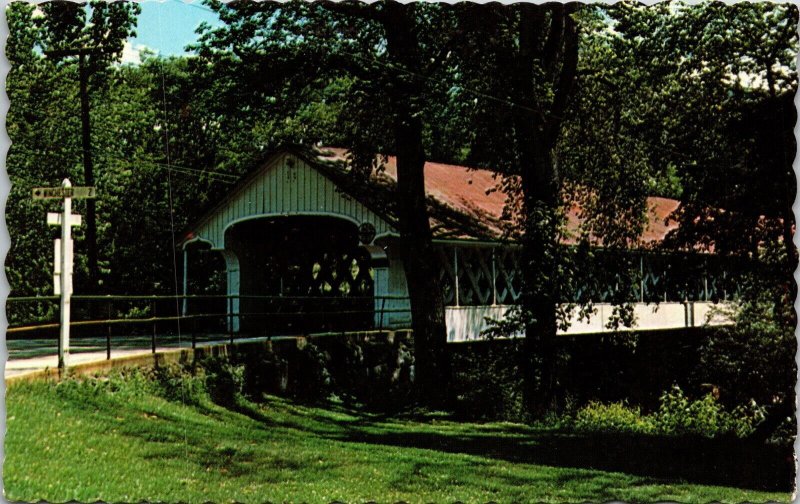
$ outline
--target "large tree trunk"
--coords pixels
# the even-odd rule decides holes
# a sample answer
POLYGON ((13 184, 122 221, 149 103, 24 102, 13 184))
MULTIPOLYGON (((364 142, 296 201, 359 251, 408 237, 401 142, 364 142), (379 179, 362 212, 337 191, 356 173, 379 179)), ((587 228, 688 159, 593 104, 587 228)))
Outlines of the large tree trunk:
POLYGON ((529 414, 540 416, 553 406, 557 374, 557 307, 561 298, 558 259, 558 232, 560 220, 560 181, 552 153, 574 77, 577 58, 577 37, 574 22, 568 17, 575 7, 562 5, 548 6, 520 4, 519 47, 514 70, 514 91, 518 105, 514 114, 515 141, 519 159, 523 198, 523 275, 524 289, 522 302, 525 324, 525 336, 522 359, 524 400, 529 414), (544 108, 541 97, 537 97, 534 85, 538 73, 535 65, 539 65, 555 88, 553 99, 544 108), (540 43, 543 32, 547 34, 544 44, 540 43))
POLYGON ((548 410, 553 404, 557 364, 556 334, 557 330, 556 310, 560 292, 557 274, 558 178, 552 159, 550 147, 545 142, 542 131, 532 127, 534 135, 528 137, 527 144, 521 146, 522 179, 524 203, 524 225, 522 241, 524 291, 522 301, 525 318, 525 339, 523 347, 524 397, 527 410, 535 416, 539 416, 548 410))
POLYGON ((397 75, 390 97, 393 106, 397 164, 397 191, 402 254, 410 298, 415 344, 415 385, 419 400, 431 406, 445 406, 448 398, 450 376, 449 361, 446 346, 446 331, 442 290, 439 284, 425 195, 424 178, 425 152, 422 139, 423 124, 415 108, 421 90, 419 80, 408 72, 416 73, 419 62, 419 50, 412 5, 403 5, 392 2, 386 4, 387 15, 385 25, 388 52, 391 60, 407 71, 397 75))

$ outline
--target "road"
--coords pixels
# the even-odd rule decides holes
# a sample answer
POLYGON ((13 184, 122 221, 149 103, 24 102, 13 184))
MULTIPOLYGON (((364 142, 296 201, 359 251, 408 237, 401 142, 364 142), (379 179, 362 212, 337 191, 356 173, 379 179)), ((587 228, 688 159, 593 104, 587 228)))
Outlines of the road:
MULTIPOLYGON (((9 358, 5 368, 5 377, 7 378, 50 368, 56 368, 58 363, 58 347, 56 338, 46 339, 16 339, 6 340, 9 358)), ((106 337, 82 337, 72 339, 68 364, 70 366, 92 362, 99 362, 107 359, 106 337)), ((111 336, 111 359, 152 353, 152 336, 125 336, 111 336)), ((156 340, 156 352, 161 352, 192 347, 191 338, 184 335, 179 338, 177 335, 157 335, 156 340)), ((221 334, 196 336, 196 346, 207 346, 229 342, 228 336, 221 334)), ((247 341, 256 341, 266 339, 262 338, 247 338, 247 341)))

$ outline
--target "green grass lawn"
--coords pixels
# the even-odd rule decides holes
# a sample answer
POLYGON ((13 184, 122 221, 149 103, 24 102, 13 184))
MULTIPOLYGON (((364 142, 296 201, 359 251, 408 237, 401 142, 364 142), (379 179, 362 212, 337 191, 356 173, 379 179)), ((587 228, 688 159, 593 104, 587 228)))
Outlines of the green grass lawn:
MULTIPOLYGON (((303 406, 276 397, 259 404, 242 401, 229 409, 204 400, 190 406, 118 380, 114 382, 19 383, 8 390, 4 477, 6 497, 11 500, 63 502, 67 500, 119 502, 145 501, 190 502, 330 502, 336 500, 351 502, 441 502, 532 501, 563 502, 623 500, 627 501, 734 502, 789 501, 790 492, 770 493, 657 476, 638 463, 620 465, 626 472, 609 470, 601 452, 610 448, 571 434, 507 423, 461 423, 447 420, 442 414, 414 418, 382 417, 334 405, 323 408, 303 406)), ((629 453, 631 459, 658 458, 659 453, 629 453)), ((625 445, 612 457, 625 457, 625 445)))

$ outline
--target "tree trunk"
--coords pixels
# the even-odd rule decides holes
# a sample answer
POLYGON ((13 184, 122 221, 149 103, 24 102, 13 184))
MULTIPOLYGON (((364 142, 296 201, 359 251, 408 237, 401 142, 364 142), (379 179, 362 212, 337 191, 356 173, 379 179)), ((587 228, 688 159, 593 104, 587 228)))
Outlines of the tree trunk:
POLYGON ((529 413, 539 417, 552 406, 556 380, 557 360, 556 341, 557 323, 556 310, 559 297, 559 282, 557 271, 558 178, 552 161, 551 150, 543 138, 543 131, 532 128, 535 132, 521 151, 522 177, 524 198, 523 273, 524 291, 522 300, 525 317, 525 336, 523 361, 525 402, 529 413))
POLYGON ((419 50, 413 14, 414 5, 403 5, 392 2, 385 4, 387 13, 385 26, 388 52, 391 61, 407 71, 397 75, 389 97, 393 106, 397 164, 397 192, 402 254, 410 298, 415 347, 415 385, 419 400, 433 407, 446 406, 450 379, 449 360, 446 347, 446 331, 442 290, 439 284, 425 195, 424 178, 425 152, 422 139, 423 125, 415 107, 421 93, 420 82, 411 72, 417 73, 419 62, 419 50))
POLYGON ((519 47, 514 70, 514 91, 518 105, 514 114, 515 140, 519 161, 523 201, 523 276, 524 288, 522 302, 525 324, 525 337, 522 360, 524 401, 528 412, 539 417, 553 406, 557 374, 557 307, 561 297, 558 258, 559 195, 560 183, 552 152, 574 76, 577 53, 577 40, 574 23, 569 17, 574 8, 561 5, 547 7, 527 4, 520 5, 519 34, 519 47), (555 89, 553 100, 544 109, 534 87, 537 63, 542 67, 555 89), (539 43, 542 33, 547 33, 546 44, 539 43))

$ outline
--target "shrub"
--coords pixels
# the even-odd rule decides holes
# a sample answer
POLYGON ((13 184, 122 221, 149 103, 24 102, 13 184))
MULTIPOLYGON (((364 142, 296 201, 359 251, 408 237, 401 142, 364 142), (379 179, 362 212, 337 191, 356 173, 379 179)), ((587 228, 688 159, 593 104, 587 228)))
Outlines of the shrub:
POLYGON ((212 357, 199 362, 205 374, 205 385, 211 398, 215 403, 228 406, 233 405, 241 398, 244 386, 244 366, 233 364, 228 358, 212 357))
POLYGON ((332 378, 328 368, 330 357, 321 347, 309 340, 302 349, 298 349, 294 359, 290 359, 289 384, 289 392, 295 399, 311 403, 326 399, 332 391, 332 378))
POLYGON ((156 395, 171 401, 177 401, 189 404, 200 404, 209 399, 202 377, 192 375, 188 369, 176 364, 172 364, 153 368, 126 368, 111 371, 107 376, 96 376, 92 377, 74 376, 57 383, 56 392, 63 397, 89 404, 95 401, 102 401, 105 396, 110 395, 125 397, 139 397, 147 395, 156 395))
POLYGON ((276 354, 271 352, 264 353, 258 352, 251 352, 244 355, 244 392, 253 400, 258 401, 262 400, 264 394, 286 394, 288 386, 288 361, 276 354))
POLYGON ((487 420, 526 421, 526 416, 523 401, 523 392, 519 359, 521 342, 517 340, 503 340, 473 345, 465 345, 452 350, 453 383, 456 413, 461 417, 470 420, 487 420))
POLYGON ((791 300, 787 298, 776 301, 763 294, 755 300, 748 300, 736 306, 735 317, 736 325, 716 328, 704 342, 699 351, 700 363, 692 376, 697 383, 713 383, 719 386, 730 401, 742 403, 752 398, 761 403, 777 402, 788 399, 793 401, 796 372, 794 358, 797 342, 794 335, 793 309, 791 300), (782 313, 791 310, 788 314, 782 313))
POLYGON ((740 276, 738 303, 733 305, 734 325, 715 328, 700 348, 698 366, 691 375, 696 384, 712 383, 719 389, 722 400, 729 405, 748 405, 738 413, 744 418, 751 418, 751 423, 741 422, 737 429, 752 430, 755 408, 761 410, 758 414, 766 412, 768 418, 759 425, 754 435, 761 439, 772 439, 791 444, 794 438, 795 427, 787 429, 785 423, 794 424, 796 371, 795 356, 797 345, 795 334, 797 320, 794 305, 797 290, 791 274, 798 262, 794 256, 788 261, 785 245, 767 246, 761 249, 757 268, 740 276), (755 407, 755 403, 766 406, 765 411, 755 407))
POLYGON ((620 432, 642 434, 654 434, 671 436, 692 435, 713 438, 725 436, 745 437, 752 433, 755 427, 764 417, 763 409, 753 402, 737 407, 729 412, 710 394, 695 400, 688 398, 678 386, 662 394, 660 408, 652 414, 643 415, 638 407, 631 407, 621 402, 606 404, 591 402, 579 410, 575 416, 572 425, 576 430, 598 432, 620 432))
POLYGON ((651 417, 642 414, 638 407, 631 407, 624 403, 620 402, 608 404, 603 404, 596 402, 591 402, 586 406, 579 410, 575 417, 573 424, 577 430, 586 431, 644 433, 652 433, 656 430, 651 417))
POLYGON ((210 357, 199 362, 193 366, 174 364, 161 365, 149 369, 130 368, 113 371, 107 376, 95 377, 74 377, 58 383, 56 389, 62 396, 87 402, 106 394, 112 394, 129 396, 156 395, 168 400, 191 405, 202 405, 211 400, 224 406, 235 406, 242 395, 244 383, 244 366, 234 364, 226 357, 210 357))
POLYGON ((661 397, 661 404, 658 411, 653 416, 659 432, 670 435, 693 434, 711 438, 726 435, 746 436, 751 433, 758 422, 763 419, 763 411, 753 401, 746 406, 739 406, 729 413, 710 393, 698 400, 689 400, 679 387, 674 387, 669 391, 664 393, 661 397))
POLYGON ((154 392, 169 400, 178 401, 188 404, 198 405, 208 400, 208 395, 206 386, 204 376, 193 373, 188 369, 178 364, 169 364, 156 367, 148 372, 151 378, 151 382, 155 388, 154 392))

